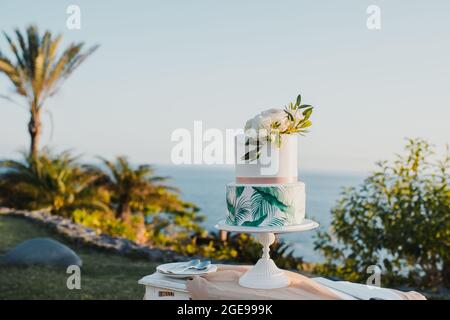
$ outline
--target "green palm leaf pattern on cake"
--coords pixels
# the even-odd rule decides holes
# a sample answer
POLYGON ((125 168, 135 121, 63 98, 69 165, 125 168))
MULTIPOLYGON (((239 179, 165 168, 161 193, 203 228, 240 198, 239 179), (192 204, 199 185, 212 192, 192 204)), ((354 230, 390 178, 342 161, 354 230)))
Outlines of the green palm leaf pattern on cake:
POLYGON ((236 189, 236 198, 239 198, 243 192, 245 187, 243 186, 237 186, 236 189))
POLYGON ((291 204, 292 196, 290 192, 291 189, 280 186, 236 186, 227 188, 227 209, 228 207, 227 223, 232 225, 253 226, 258 226, 262 225, 269 226, 282 226, 294 222, 295 209, 291 204))
POLYGON ((235 211, 235 200, 236 198, 235 193, 235 189, 233 188, 226 188, 226 200, 229 216, 234 217, 235 211))
POLYGON ((234 217, 235 215, 235 222, 237 225, 241 225, 244 221, 248 220, 251 216, 251 204, 249 200, 244 197, 239 197, 236 204, 234 217))
POLYGON ((227 219, 227 223, 233 225, 240 225, 244 221, 248 220, 252 216, 250 215, 251 209, 249 200, 241 196, 244 190, 245 186, 238 186, 234 188, 227 188, 227 196, 226 196, 228 212, 227 219))
POLYGON ((277 209, 285 213, 289 207, 278 199, 286 197, 283 193, 287 192, 283 188, 279 187, 258 187, 252 186, 254 191, 251 197, 252 215, 253 219, 258 220, 262 215, 267 214, 270 219, 275 215, 277 209))
POLYGON ((269 202, 264 200, 263 196, 259 193, 254 191, 253 192, 250 199, 251 207, 251 217, 253 220, 257 220, 261 217, 265 215, 272 217, 274 214, 275 209, 269 202))
POLYGON ((285 226, 287 221, 288 220, 284 217, 275 217, 270 220, 270 222, 266 225, 272 227, 285 226))
POLYGON ((288 205, 286 205, 283 201, 283 200, 288 198, 287 191, 282 187, 257 187, 253 186, 253 188, 257 193, 261 195, 263 200, 268 202, 268 203, 284 212, 288 209, 288 205))
POLYGON ((267 214, 262 216, 257 220, 250 221, 246 221, 241 224, 242 226, 255 227, 259 226, 267 217, 267 214))

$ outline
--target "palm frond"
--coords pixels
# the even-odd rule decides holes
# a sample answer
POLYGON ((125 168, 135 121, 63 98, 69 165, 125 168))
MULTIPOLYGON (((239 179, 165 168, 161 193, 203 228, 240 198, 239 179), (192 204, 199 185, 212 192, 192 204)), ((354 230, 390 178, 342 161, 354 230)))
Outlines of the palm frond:
POLYGON ((234 188, 227 187, 226 192, 226 201, 228 213, 228 216, 232 217, 232 219, 234 219, 235 211, 236 196, 234 188))
POLYGON ((262 224, 265 219, 267 218, 267 213, 256 220, 251 220, 243 222, 241 225, 244 226, 256 227, 262 224))
POLYGON ((97 49, 98 45, 92 47, 83 51, 84 43, 73 43, 58 56, 58 49, 62 39, 61 35, 53 37, 50 31, 45 31, 41 36, 37 27, 30 25, 23 34, 18 28, 14 30, 16 42, 7 33, 3 32, 10 50, 16 61, 14 63, 2 54, 0 54, 0 73, 3 73, 10 79, 19 95, 26 97, 28 102, 34 104, 37 108, 41 108, 45 100, 56 93, 65 81, 81 63, 97 49))
POLYGON ((235 220, 238 225, 242 224, 245 220, 247 220, 252 217, 251 216, 251 208, 250 204, 251 202, 245 197, 238 197, 237 200, 235 210, 235 220))
POLYGON ((253 192, 251 196, 251 211, 252 217, 254 220, 258 220, 260 218, 265 215, 271 217, 274 215, 275 209, 271 204, 270 202, 266 201, 262 194, 257 192, 253 192))
POLYGON ((275 217, 271 219, 267 225, 268 226, 282 226, 286 225, 287 219, 284 217, 275 217))
POLYGON ((104 209, 108 206, 97 199, 97 191, 94 187, 96 181, 99 177, 98 173, 86 169, 77 163, 78 157, 72 155, 68 150, 54 156, 46 151, 41 153, 38 157, 29 157, 24 155, 24 159, 20 161, 6 160, 0 161, 0 188, 6 196, 0 195, 0 200, 2 203, 25 206, 23 208, 34 209, 50 208, 53 212, 62 214, 66 213, 76 207, 81 208, 85 208, 89 202, 91 207, 95 206, 104 209))
MULTIPOLYGON (((17 61, 17 64, 23 69, 27 68, 26 67, 25 63, 20 55, 16 45, 12 39, 4 32, 3 33, 10 47, 10 49, 13 53, 17 61)), ((23 43, 23 39, 22 36, 18 30, 16 30, 16 33, 18 33, 18 37, 20 37, 19 43, 21 44, 23 43)), ((25 46, 21 46, 23 52, 26 52, 26 46, 24 45, 25 46)))
POLYGON ((262 199, 267 202, 271 205, 278 208, 279 209, 284 212, 288 209, 288 206, 283 202, 281 200, 286 198, 286 192, 284 188, 282 187, 258 187, 254 186, 253 188, 260 196, 261 194, 262 199))

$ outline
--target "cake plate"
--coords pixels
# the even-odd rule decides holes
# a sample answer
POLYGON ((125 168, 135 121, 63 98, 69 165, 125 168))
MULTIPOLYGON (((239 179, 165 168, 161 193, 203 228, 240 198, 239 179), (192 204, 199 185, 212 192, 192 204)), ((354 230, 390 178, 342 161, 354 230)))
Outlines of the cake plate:
POLYGON ((290 282, 283 270, 279 269, 269 255, 270 247, 275 241, 275 234, 279 234, 297 232, 301 232, 314 229, 320 225, 316 222, 305 218, 302 223, 297 225, 284 226, 280 227, 257 227, 235 226, 226 224, 225 220, 221 220, 215 227, 220 230, 242 233, 252 233, 256 234, 256 238, 263 247, 262 252, 262 256, 253 267, 240 277, 239 284, 244 287, 259 289, 271 289, 280 288, 288 286, 290 282))

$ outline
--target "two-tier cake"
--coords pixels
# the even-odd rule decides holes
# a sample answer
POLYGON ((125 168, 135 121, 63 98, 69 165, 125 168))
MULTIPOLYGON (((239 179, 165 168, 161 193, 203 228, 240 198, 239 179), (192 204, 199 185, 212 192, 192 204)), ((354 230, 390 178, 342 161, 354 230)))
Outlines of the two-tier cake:
POLYGON ((291 103, 284 109, 271 109, 263 112, 247 122, 244 134, 235 136, 235 182, 227 185, 226 190, 227 216, 226 221, 227 225, 260 227, 265 226, 286 226, 300 224, 305 217, 305 183, 298 181, 298 133, 305 132, 305 129, 311 125, 310 117, 312 110, 311 105, 301 105, 300 95, 295 103, 291 103))

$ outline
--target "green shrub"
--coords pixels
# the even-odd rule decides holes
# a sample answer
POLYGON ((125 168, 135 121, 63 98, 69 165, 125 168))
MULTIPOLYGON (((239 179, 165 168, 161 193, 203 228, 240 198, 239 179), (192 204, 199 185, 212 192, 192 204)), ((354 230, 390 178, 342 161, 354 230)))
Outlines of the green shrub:
POLYGON ((72 217, 75 222, 95 230, 99 233, 103 233, 112 236, 117 237, 121 237, 126 238, 133 241, 137 240, 138 231, 140 223, 139 219, 135 216, 129 224, 120 219, 115 217, 113 213, 109 211, 105 212, 101 211, 95 211, 79 210, 81 209, 73 211, 72 217))
POLYGON ((367 277, 366 268, 370 265, 379 265, 383 271, 382 284, 393 285, 404 284, 423 287, 450 286, 450 215, 449 160, 448 149, 442 161, 432 161, 433 149, 426 141, 410 139, 406 147, 406 156, 400 156, 392 163, 385 161, 377 164, 377 169, 357 188, 346 189, 337 205, 332 211, 331 233, 319 232, 315 244, 317 249, 321 251, 327 259, 326 263, 317 266, 315 272, 327 275, 337 276, 352 281, 365 281, 367 277))

